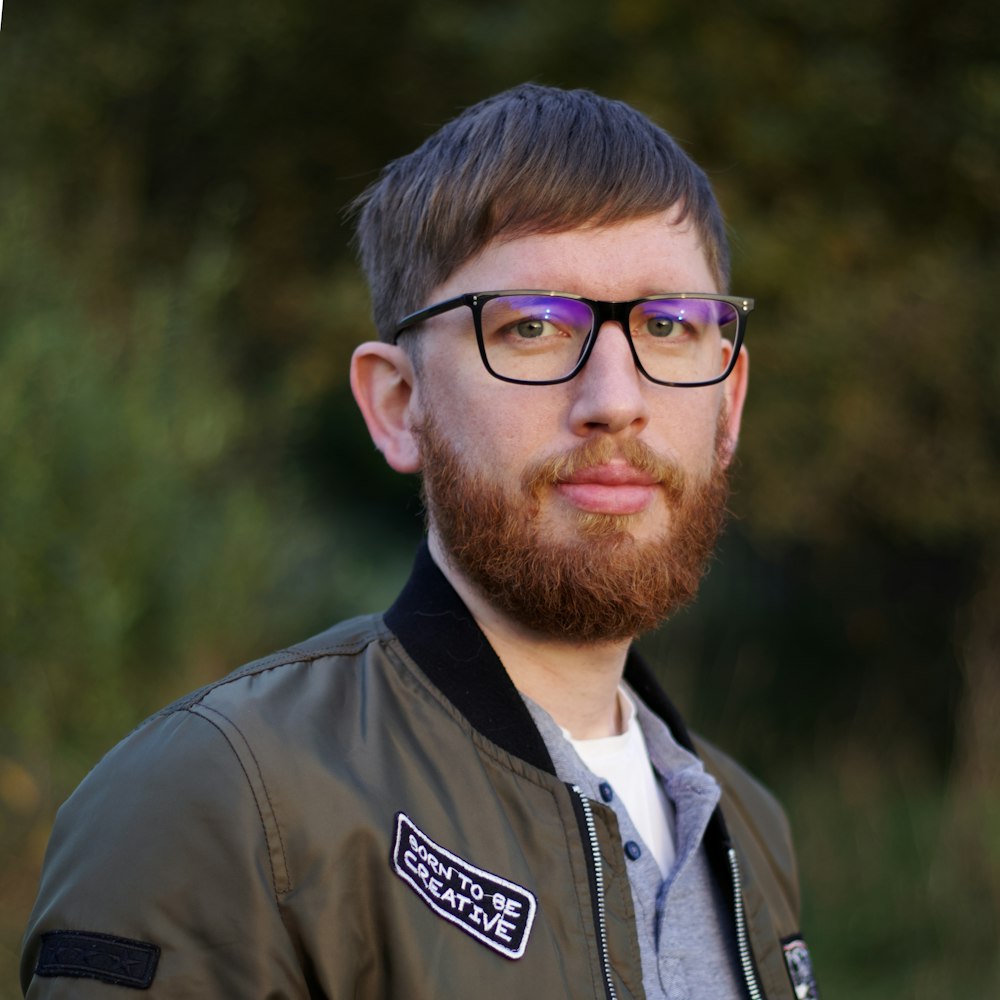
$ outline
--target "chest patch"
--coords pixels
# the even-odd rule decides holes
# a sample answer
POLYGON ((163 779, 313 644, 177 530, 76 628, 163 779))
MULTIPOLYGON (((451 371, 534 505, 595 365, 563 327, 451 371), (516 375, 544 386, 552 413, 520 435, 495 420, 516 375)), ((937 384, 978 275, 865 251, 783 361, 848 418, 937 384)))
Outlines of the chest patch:
POLYGON ((785 960, 797 1000, 819 1000, 819 994, 813 972, 810 954, 803 938, 799 936, 783 939, 782 944, 785 960))
POLYGON ((510 959, 519 959, 524 953, 536 911, 536 897, 527 889, 469 863, 435 842, 420 830, 403 812, 396 814, 396 824, 391 860, 393 870, 427 905, 432 911, 495 951, 510 959))

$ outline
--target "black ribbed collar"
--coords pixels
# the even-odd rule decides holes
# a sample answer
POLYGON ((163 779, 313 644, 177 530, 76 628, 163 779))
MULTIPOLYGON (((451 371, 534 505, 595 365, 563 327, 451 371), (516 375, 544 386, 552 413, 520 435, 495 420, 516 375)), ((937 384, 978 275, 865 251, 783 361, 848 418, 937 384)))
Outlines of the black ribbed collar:
MULTIPOLYGON (((546 746, 513 682, 464 603, 435 563, 424 540, 418 551, 410 578, 396 601, 385 614, 385 622, 426 675, 479 732, 513 755, 551 773, 556 773, 546 746)), ((639 654, 632 648, 626 661, 625 678, 644 703, 665 721, 677 742, 694 754, 693 742, 680 716, 639 654)))

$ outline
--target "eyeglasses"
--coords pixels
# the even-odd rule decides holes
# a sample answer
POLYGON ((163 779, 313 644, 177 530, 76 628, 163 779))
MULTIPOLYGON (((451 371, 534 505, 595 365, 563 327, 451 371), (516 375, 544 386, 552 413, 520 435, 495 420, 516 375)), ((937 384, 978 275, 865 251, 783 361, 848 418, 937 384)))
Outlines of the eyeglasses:
POLYGON ((430 318, 465 306, 471 310, 481 358, 489 373, 500 380, 522 384, 554 384, 571 380, 585 366, 604 323, 616 322, 626 334, 637 369, 650 381, 665 386, 691 387, 712 385, 723 380, 731 373, 742 344, 747 318, 754 305, 752 298, 698 293, 668 293, 621 303, 593 300, 566 293, 523 290, 467 293, 414 312, 398 322, 391 342, 397 343, 400 336, 430 318))

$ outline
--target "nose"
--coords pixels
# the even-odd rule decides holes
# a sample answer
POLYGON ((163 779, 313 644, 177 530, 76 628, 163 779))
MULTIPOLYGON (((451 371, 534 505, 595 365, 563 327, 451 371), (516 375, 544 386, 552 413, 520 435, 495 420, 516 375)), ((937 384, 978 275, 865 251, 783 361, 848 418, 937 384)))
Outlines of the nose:
POLYGON ((636 367, 629 342, 619 322, 607 321, 599 330, 590 355, 582 371, 568 383, 574 393, 570 411, 570 420, 574 433, 586 437, 596 431, 638 434, 649 421, 646 381, 636 367))

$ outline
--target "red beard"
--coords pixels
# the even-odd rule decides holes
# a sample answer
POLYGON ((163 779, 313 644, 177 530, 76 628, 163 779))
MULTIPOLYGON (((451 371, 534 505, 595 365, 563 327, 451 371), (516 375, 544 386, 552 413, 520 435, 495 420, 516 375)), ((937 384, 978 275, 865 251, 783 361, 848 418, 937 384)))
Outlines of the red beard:
POLYGON ((525 471, 519 492, 509 491, 485 474, 467 471, 431 418, 418 431, 423 463, 423 488, 426 511, 452 564, 480 590, 494 608, 538 635, 579 643, 626 640, 650 630, 693 599, 725 518, 728 487, 726 471, 727 440, 721 418, 712 473, 694 484, 677 466, 660 459, 647 445, 634 439, 618 442, 599 436, 559 458, 545 460, 525 471), (669 524, 661 537, 639 542, 628 532, 631 515, 579 514, 579 536, 567 542, 545 539, 539 523, 541 493, 573 472, 617 458, 657 477, 670 510, 669 524))

